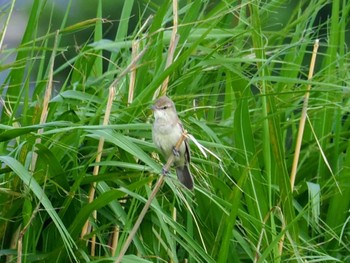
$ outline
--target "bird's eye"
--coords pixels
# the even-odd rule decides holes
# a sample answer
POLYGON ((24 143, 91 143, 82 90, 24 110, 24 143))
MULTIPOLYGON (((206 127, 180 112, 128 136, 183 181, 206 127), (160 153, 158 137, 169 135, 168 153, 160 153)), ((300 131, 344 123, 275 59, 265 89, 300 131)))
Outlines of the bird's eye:
POLYGON ((162 109, 164 110, 168 108, 167 106, 163 106, 162 109))

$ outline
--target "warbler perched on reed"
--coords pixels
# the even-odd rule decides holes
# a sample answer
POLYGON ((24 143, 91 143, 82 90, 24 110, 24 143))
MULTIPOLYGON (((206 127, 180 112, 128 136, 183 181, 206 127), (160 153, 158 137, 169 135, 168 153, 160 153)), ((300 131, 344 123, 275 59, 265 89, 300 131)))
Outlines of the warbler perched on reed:
POLYGON ((178 117, 174 102, 166 96, 162 96, 156 100, 153 106, 151 107, 153 111, 155 119, 153 124, 152 133, 153 141, 160 151, 166 160, 174 153, 174 167, 175 167, 177 176, 181 183, 191 190, 193 189, 193 179, 189 169, 190 157, 190 149, 187 141, 185 139, 177 151, 175 147, 183 133, 184 129, 182 124, 178 117))

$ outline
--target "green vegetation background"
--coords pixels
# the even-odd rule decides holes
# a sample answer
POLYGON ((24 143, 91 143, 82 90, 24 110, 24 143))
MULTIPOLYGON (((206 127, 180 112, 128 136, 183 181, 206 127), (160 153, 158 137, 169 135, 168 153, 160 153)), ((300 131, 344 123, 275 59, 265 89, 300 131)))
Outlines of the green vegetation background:
POLYGON ((192 169, 196 185, 194 192, 185 190, 171 173, 154 201, 124 258, 125 262, 263 262, 346 262, 350 260, 349 223, 350 186, 349 105, 349 2, 339 0, 283 1, 179 1, 178 40, 173 63, 165 68, 173 22, 172 1, 75 1, 53 2, 37 0, 28 3, 28 19, 20 44, 14 47, 6 46, 6 36, 16 4, 14 0, 1 7, 3 24, 0 41, 0 69, 5 77, 1 80, 0 123, 0 262, 113 262, 118 254, 150 193, 163 165, 153 153, 157 151, 151 140, 151 113, 149 109, 156 89, 169 77, 168 95, 175 101, 180 116, 188 132, 213 153, 205 157, 192 142, 192 169), (308 113, 294 188, 289 185, 303 100, 308 85, 311 85, 308 113), (116 93, 108 126, 102 125, 110 86, 117 78, 116 93), (308 81, 311 54, 316 38, 321 40, 314 77, 308 81), (136 42, 139 46, 135 53, 145 52, 134 69, 128 68, 133 58, 132 47, 136 42), (102 136, 105 140, 101 162, 96 163, 99 141, 102 136), (80 237, 85 222, 90 219, 93 229, 90 234, 80 237), (89 204, 88 197, 92 183, 96 183, 95 199, 89 204), (96 235, 96 248, 91 253, 91 238, 96 235), (132 103, 128 103, 128 94, 132 88, 134 94, 132 103), (98 164, 100 168, 98 176, 91 175, 98 164), (97 210, 97 220, 92 220, 92 213, 97 210), (45 109, 45 93, 50 99, 45 109))

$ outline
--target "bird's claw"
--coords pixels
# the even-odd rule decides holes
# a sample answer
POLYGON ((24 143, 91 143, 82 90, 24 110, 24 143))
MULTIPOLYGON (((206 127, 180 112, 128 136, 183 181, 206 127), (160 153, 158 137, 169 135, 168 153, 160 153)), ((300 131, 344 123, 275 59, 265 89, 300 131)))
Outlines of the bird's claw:
POLYGON ((175 157, 179 157, 180 155, 179 149, 178 151, 174 146, 172 150, 175 157))
POLYGON ((164 176, 170 173, 169 172, 164 166, 162 169, 162 175, 164 175, 164 176))

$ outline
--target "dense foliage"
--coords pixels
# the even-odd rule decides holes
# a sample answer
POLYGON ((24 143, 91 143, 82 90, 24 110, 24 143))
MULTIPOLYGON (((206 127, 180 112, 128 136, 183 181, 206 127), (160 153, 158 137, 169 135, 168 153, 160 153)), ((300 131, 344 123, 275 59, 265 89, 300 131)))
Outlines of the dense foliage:
POLYGON ((67 6, 57 28, 50 19, 56 15, 57 6, 52 6, 49 15, 43 11, 51 8, 46 1, 33 0, 22 42, 16 47, 8 47, 4 41, 15 4, 15 0, 1 8, 4 24, 0 37, 0 68, 7 76, 1 80, 0 123, 0 222, 0 262, 114 262, 159 176, 164 160, 158 158, 151 136, 152 113, 149 109, 157 89, 162 85, 174 101, 185 127, 207 151, 207 156, 191 141, 192 159, 191 169, 195 179, 195 191, 189 191, 180 185, 172 171, 156 196, 124 258, 125 262, 210 262, 295 262, 350 261, 349 222, 350 187, 349 100, 349 42, 350 2, 337 0, 281 1, 179 1, 177 11, 173 1, 121 1, 117 4, 122 8, 117 17, 106 16, 102 10, 106 1, 86 1, 95 9, 96 17, 70 23, 72 0, 67 6), (312 51, 316 39, 320 39, 314 76, 308 78, 312 51), (85 39, 75 39, 76 34, 84 31, 92 33, 85 39), (291 182, 291 170, 298 159, 295 182, 291 182), (300 152, 295 151, 298 137, 302 136, 300 152), (104 31, 110 24, 118 24, 117 30, 104 31), (303 105, 307 106, 306 119, 301 118, 303 105), (300 133, 300 120, 305 120, 305 131, 300 133), (308 100, 304 96, 311 87, 308 100), (110 110, 107 102, 113 98, 110 110), (174 56, 168 56, 174 47, 174 56), (88 219, 91 227, 85 224, 88 219))

